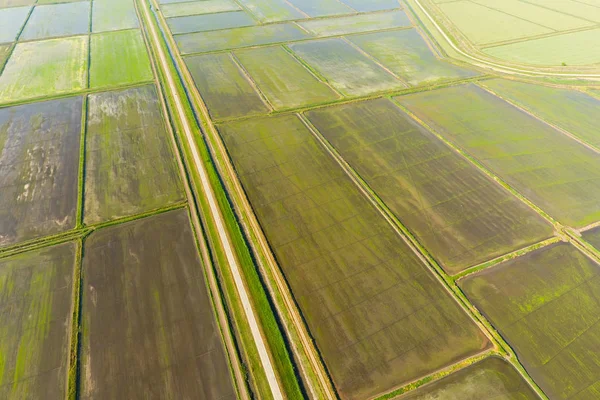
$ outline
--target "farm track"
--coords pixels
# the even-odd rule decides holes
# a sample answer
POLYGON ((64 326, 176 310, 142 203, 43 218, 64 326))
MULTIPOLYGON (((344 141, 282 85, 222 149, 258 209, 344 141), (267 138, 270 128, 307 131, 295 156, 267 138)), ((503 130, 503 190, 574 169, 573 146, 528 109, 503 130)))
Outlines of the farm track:
MULTIPOLYGON (((208 109, 196 88, 187 68, 183 66, 182 71, 190 92, 193 97, 193 105, 198 107, 204 120, 208 142, 211 146, 211 152, 216 156, 217 166, 229 185, 238 211, 242 213, 242 224, 248 236, 252 239, 250 244, 258 255, 258 263, 272 297, 279 306, 279 313, 289 323, 284 323, 283 327, 286 331, 291 346, 294 352, 305 381, 311 394, 315 398, 336 399, 337 395, 331 383, 329 376, 304 322, 289 288, 252 209, 239 180, 222 141, 208 113, 208 109), (301 343, 300 349, 297 341, 301 343)), ((157 17, 164 30, 168 32, 165 19, 159 10, 157 17)), ((177 52, 174 56, 180 64, 185 64, 177 52)), ((173 38, 167 32, 167 38, 174 47, 173 38)), ((154 3, 157 10, 160 8, 154 3)))
POLYGON ((148 4, 143 4, 137 10, 143 15, 142 23, 146 28, 152 39, 153 49, 158 58, 163 74, 166 78, 170 93, 175 102, 175 108, 177 112, 177 116, 182 125, 187 144, 191 150, 196 171, 199 174, 203 193, 206 197, 211 211, 211 218, 216 226, 219 240, 234 278, 235 283, 253 338, 258 350, 261 363, 267 377, 273 399, 284 399, 283 394, 264 339, 258 324, 256 315, 243 279, 239 262, 236 258, 230 238, 205 166, 200 156, 194 139, 193 128, 187 116, 181 99, 161 43, 160 37, 150 15, 148 4))
POLYGON ((478 57, 465 51, 455 44, 451 37, 444 30, 421 2, 421 0, 407 0, 415 3, 422 13, 434 27, 441 36, 450 47, 461 56, 466 58, 476 66, 503 74, 527 76, 532 77, 545 77, 549 78, 556 77, 565 78, 600 79, 600 74, 576 73, 546 72, 535 69, 529 69, 522 66, 517 67, 495 62, 478 57))

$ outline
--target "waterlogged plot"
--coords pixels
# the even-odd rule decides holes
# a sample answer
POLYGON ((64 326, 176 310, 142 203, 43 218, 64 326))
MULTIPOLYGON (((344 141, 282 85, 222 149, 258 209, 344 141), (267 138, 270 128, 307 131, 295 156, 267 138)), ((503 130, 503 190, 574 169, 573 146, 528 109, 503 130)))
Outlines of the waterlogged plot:
POLYGON ((256 21, 244 11, 228 12, 213 14, 186 16, 166 19, 172 34, 177 34, 208 31, 257 25, 256 21))
POLYGON ((87 78, 87 60, 88 42, 87 37, 82 36, 63 39, 55 39, 42 41, 21 43, 17 44, 0 77, 0 103, 9 102, 32 98, 40 98, 46 96, 72 92, 85 89, 87 78))
POLYGON ((75 260, 75 244, 68 243, 0 260, 0 361, 0 399, 60 399, 65 398, 67 391, 66 377, 68 368, 72 307, 72 286, 75 260))
POLYGON ((286 108, 295 107, 334 100, 340 97, 328 86, 319 80, 291 55, 281 47, 269 47, 236 52, 236 56, 262 92, 275 108, 286 108))
POLYGON ((483 44, 506 41, 555 32, 551 29, 525 20, 469 1, 461 0, 438 5, 444 13, 469 40, 476 44, 483 44))
POLYGON ((411 85, 436 82, 442 80, 468 78, 477 75, 472 71, 468 70, 438 59, 418 32, 414 29, 400 31, 382 32, 347 37, 350 41, 372 56, 389 69, 411 85))
POLYGON ((393 9, 395 8, 399 8, 400 4, 398 0, 371 0, 367 1, 361 0, 339 0, 351 7, 357 11, 362 12, 376 11, 393 9))
POLYGON ((165 17, 176 17, 192 15, 207 14, 241 10, 240 6, 233 0, 204 0, 202 1, 196 1, 176 3, 176 2, 163 5, 160 8, 165 17))
POLYGON ((89 23, 90 3, 86 1, 70 3, 45 5, 35 7, 19 39, 20 40, 30 40, 83 34, 87 34, 89 30, 89 23))
POLYGON ((337 0, 290 0, 288 1, 306 14, 311 17, 318 17, 335 15, 356 13, 356 11, 337 0))
POLYGON ((186 57, 185 62, 193 78, 194 82, 212 117, 216 119, 236 117, 265 113, 269 110, 256 91, 249 80, 235 62, 230 53, 186 57))
MULTIPOLYGON (((0 43, 11 42, 15 41, 30 12, 30 7, 18 7, 12 8, 0 9, 0 43)), ((1 59, 1 51, 0 53, 0 61, 1 59)))
POLYGON ((135 214, 155 209, 182 201, 183 197, 178 172, 165 128, 156 91, 152 85, 115 92, 89 95, 86 149, 85 223, 90 224, 135 214))
POLYGON ((358 399, 369 398, 427 374, 486 348, 488 341, 419 259, 363 195, 298 118, 292 115, 233 122, 219 127, 247 194, 338 390, 343 399, 358 399))
POLYGON ((231 49, 253 46, 278 43, 309 38, 308 34, 294 24, 288 23, 283 24, 275 24, 237 28, 223 31, 202 32, 178 35, 175 40, 179 49, 182 54, 198 53, 212 51, 231 49))
POLYGON ((242 4, 260 20, 263 22, 268 22, 285 21, 299 19, 308 18, 308 15, 295 8, 287 0, 240 0, 241 5, 242 4))
POLYGON ((491 357, 454 373, 438 381, 422 387, 402 397, 402 400, 441 400, 445 399, 468 400, 496 399, 507 400, 539 400, 538 396, 522 377, 509 363, 498 357, 491 357))
POLYGON ((600 219, 600 156, 586 147, 475 85, 467 85, 400 97, 396 99, 440 133, 456 143, 476 158, 491 170, 549 214, 564 224, 576 227, 585 226, 600 219))
POLYGON ((90 87, 98 88, 145 82, 153 80, 153 75, 147 51, 140 30, 127 30, 91 35, 90 87))
POLYGON ((600 274, 600 267, 568 243, 560 243, 541 249, 469 277, 458 283, 468 297, 487 317, 516 352, 518 357, 534 380, 551 399, 587 400, 599 398, 600 392, 600 363, 597 350, 600 345, 600 274))
POLYGON ((593 29, 584 31, 565 34, 532 40, 495 47, 485 49, 485 53, 497 58, 517 63, 521 63, 545 66, 559 66, 563 64, 570 65, 582 65, 595 64, 600 62, 600 46, 594 46, 589 44, 600 42, 600 29, 593 29))
POLYGON ((93 0, 92 28, 93 33, 134 28, 139 28, 139 23, 135 9, 133 0, 93 0))
POLYGON ((598 115, 600 115, 600 100, 580 91, 536 85, 509 80, 496 79, 484 82, 482 86, 490 89, 500 96, 530 111, 538 117, 567 131, 586 142, 596 146, 600 148, 600 131, 598 127, 598 115))
POLYGON ((299 25, 316 36, 331 36, 388 29, 404 27, 409 27, 412 25, 404 11, 392 11, 392 12, 369 14, 362 14, 350 16, 322 19, 317 19, 303 22, 299 22, 299 25))
POLYGON ((387 99, 360 102, 311 111, 306 114, 312 123, 358 173, 449 273, 454 274, 464 269, 545 239, 552 235, 552 227, 527 206, 402 112, 387 99))
POLYGON ((81 128, 82 98, 69 98, 0 109, 0 222, 0 247, 21 241, 66 231, 74 227, 77 207, 78 171, 81 128))
POLYGON ((357 96, 394 89, 399 89, 407 87, 392 75, 347 42, 342 39, 327 39, 288 45, 297 55, 314 68, 333 86, 344 94, 357 96))
POLYGON ((80 395, 82 399, 150 398, 165 399, 236 399, 218 327, 213 313, 191 227, 185 210, 180 210, 101 230, 86 238, 83 264, 84 276, 82 310, 83 326, 81 363, 82 375, 80 395))

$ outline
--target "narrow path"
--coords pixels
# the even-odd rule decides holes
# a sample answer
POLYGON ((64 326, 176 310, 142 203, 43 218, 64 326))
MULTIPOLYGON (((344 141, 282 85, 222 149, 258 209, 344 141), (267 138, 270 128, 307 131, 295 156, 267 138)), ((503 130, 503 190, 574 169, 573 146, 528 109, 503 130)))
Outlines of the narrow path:
POLYGON ((192 153, 193 163, 200 178, 202 192, 206 198, 217 230, 219 242, 224 250, 251 332, 253 338, 256 345, 261 363, 267 377, 274 399, 284 399, 283 395, 273 366, 257 322, 257 318, 251 304, 250 299, 242 278, 238 261, 234 254, 232 245, 226 230, 224 221, 222 216, 206 169, 200 156, 194 140, 193 130, 187 117, 171 71, 168 67, 168 62, 161 44, 159 35, 151 19, 148 4, 144 3, 142 7, 142 13, 152 39, 163 73, 166 78, 169 89, 175 102, 176 111, 181 122, 187 143, 192 153))

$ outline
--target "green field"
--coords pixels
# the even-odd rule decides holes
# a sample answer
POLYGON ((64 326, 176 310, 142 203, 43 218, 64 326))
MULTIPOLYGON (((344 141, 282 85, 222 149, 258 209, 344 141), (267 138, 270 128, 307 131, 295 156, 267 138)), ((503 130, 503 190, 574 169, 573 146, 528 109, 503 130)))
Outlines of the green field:
POLYGON ((111 87, 121 85, 152 81, 153 75, 149 59, 141 32, 137 30, 125 30, 92 35, 91 40, 90 87, 94 88, 111 87))
POLYGON ((12 8, 0 9, 0 43, 6 43, 15 41, 30 11, 30 7, 18 7, 12 8))
POLYGON ((75 244, 68 243, 0 260, 0 398, 9 400, 18 399, 64 399, 67 391, 67 377, 72 308, 72 289, 75 259, 75 244))
POLYGON ((489 344, 486 338, 418 258, 326 152, 296 116, 285 115, 223 124, 219 128, 248 197, 340 394, 343 399, 364 399, 392 389, 487 348, 489 344))
POLYGON ((532 36, 546 34, 555 32, 551 29, 506 13, 488 8, 473 2, 464 0, 438 4, 441 10, 460 31, 472 42, 476 44, 486 44, 529 37, 532 36))
POLYGON ((586 231, 582 234, 584 240, 585 240, 591 244, 598 250, 600 250, 600 227, 597 227, 590 230, 586 231))
POLYGON ((590 46, 590 43, 598 43, 600 40, 600 29, 593 29, 584 31, 565 34, 496 47, 486 48, 485 53, 497 58, 517 63, 522 63, 543 66, 559 66, 564 63, 567 65, 578 65, 595 64, 600 62, 600 48, 597 46, 590 46))
POLYGON ((283 48, 279 47, 268 47, 257 49, 239 51, 234 54, 261 91, 275 108, 292 108, 316 103, 336 100, 340 97, 328 86, 315 77, 312 73, 283 48))
POLYGON ((285 0, 238 0, 244 6, 263 23, 270 22, 285 21, 305 18, 309 17, 300 11, 285 0))
POLYGON ((77 206, 77 191, 82 104, 82 98, 69 98, 0 109, 0 189, 0 246, 6 245, 47 235, 64 232, 75 227, 77 206))
POLYGON ((475 72, 454 65, 437 58, 416 29, 393 31, 351 36, 348 39, 377 60, 383 65, 411 85, 428 84, 436 83, 444 80, 468 78, 475 76, 475 72))
POLYGON ((185 62, 203 99, 207 106, 212 117, 217 119, 244 116, 269 112, 269 110, 253 87, 249 80, 235 62, 229 53, 186 57, 185 62))
POLYGON ((591 0, 586 0, 590 4, 585 4, 586 1, 568 0, 527 0, 528 2, 557 11, 563 14, 572 15, 580 18, 590 20, 600 24, 600 5, 597 1, 591 0))
POLYGON ((214 14, 196 15, 171 18, 166 19, 172 33, 177 34, 199 32, 216 30, 243 27, 256 25, 256 22, 250 15, 243 11, 238 11, 234 12, 226 12, 214 14))
POLYGON ((0 0, 0 8, 16 7, 21 6, 27 6, 35 4, 37 2, 34 0, 0 0))
POLYGON ((88 44, 87 37, 79 36, 70 38, 21 43, 17 44, 0 77, 0 103, 11 102, 27 99, 36 98, 81 90, 86 88, 87 72, 87 58, 88 44))
POLYGON ((553 228, 527 206, 402 112, 386 98, 359 103, 353 103, 311 111, 306 114, 311 122, 399 218, 450 274, 455 274, 469 267, 538 242, 551 236, 553 228))
POLYGON ((482 82, 481 85, 492 90, 500 96, 530 111, 537 116, 548 122, 565 130, 586 142, 600 148, 600 132, 598 128, 598 115, 600 115, 600 99, 591 96, 580 91, 536 85, 509 80, 496 79, 482 82))
POLYGON ((468 297, 489 319, 515 351, 528 372, 551 399, 587 400, 600 398, 600 363, 597 350, 600 345, 600 300, 598 296, 600 289, 600 267, 568 243, 559 243, 531 253, 468 277, 458 283, 468 297))
POLYGON ((20 40, 31 40, 85 34, 89 33, 89 25, 90 3, 86 1, 80 2, 36 6, 33 11, 19 39, 20 40))
POLYGON ((355 10, 345 5, 341 2, 337 0, 289 0, 289 3, 295 6, 310 17, 319 17, 355 13, 355 10))
POLYGON ((92 224, 145 212, 183 201, 182 187, 171 146, 162 116, 156 90, 152 85, 138 88, 90 95, 88 101, 88 117, 86 138, 85 223, 92 224))
POLYGON ((241 10, 240 6, 233 0, 205 0, 201 1, 175 3, 175 2, 167 4, 161 6, 161 9, 165 17, 177 17, 181 16, 205 14, 215 13, 241 10))
POLYGON ((1 71, 4 64, 4 63, 7 59, 8 58, 11 47, 11 46, 7 44, 8 45, 0 45, 0 69, 1 71))
POLYGON ((243 27, 221 31, 201 32, 179 35, 175 39, 181 53, 186 54, 240 48, 268 44, 272 44, 308 38, 308 34, 295 25, 288 23, 283 24, 276 24, 257 26, 243 27))
POLYGON ((128 29, 140 27, 134 5, 133 0, 93 0, 92 31, 95 33, 107 31, 128 29))
POLYGON ((465 85, 400 97, 396 99, 441 134, 456 143, 534 203, 562 223, 575 227, 585 226, 600 219, 600 158, 598 154, 482 89, 474 85, 465 85))
POLYGON ((376 11, 392 9, 400 7, 400 3, 396 0, 371 0, 367 1, 361 0, 339 0, 351 7, 357 11, 362 12, 376 11))
POLYGON ((480 400, 484 399, 507 400, 539 400, 538 396, 512 366, 502 359, 497 357, 489 357, 480 362, 458 371, 440 380, 420 388, 400 398, 404 400, 480 400))
POLYGON ((82 310, 81 399, 149 398, 172 399, 229 399, 235 397, 227 360, 213 312, 195 242, 186 210, 180 210, 96 231, 85 242, 83 265, 84 274, 82 310))
POLYGON ((321 37, 372 31, 395 28, 410 27, 411 23, 404 11, 394 11, 385 13, 363 14, 349 16, 332 18, 316 19, 298 23, 301 27, 317 36, 321 37))
POLYGON ((388 90, 399 89, 406 87, 403 83, 343 39, 325 39, 288 45, 290 49, 322 75, 334 87, 343 94, 351 96, 359 96, 388 90))

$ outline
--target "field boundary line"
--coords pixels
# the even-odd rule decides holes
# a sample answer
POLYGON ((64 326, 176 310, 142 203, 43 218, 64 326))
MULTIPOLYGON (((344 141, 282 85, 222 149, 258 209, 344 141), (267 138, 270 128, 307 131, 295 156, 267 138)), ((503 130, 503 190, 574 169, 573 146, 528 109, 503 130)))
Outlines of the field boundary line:
POLYGON ((81 129, 80 134, 80 142, 78 170, 78 194, 76 221, 76 229, 83 227, 85 195, 85 158, 87 130, 88 110, 88 95, 83 96, 82 103, 81 129))
POLYGON ((232 60, 238 69, 244 76, 244 78, 248 81, 263 103, 266 105, 270 113, 275 109, 273 105, 267 97, 259 87, 251 75, 246 69, 235 53, 232 51, 228 53, 231 60, 232 60))
POLYGON ((86 235, 86 234, 93 229, 83 227, 79 229, 74 229, 60 233, 17 243, 0 249, 0 259, 2 259, 18 255, 27 252, 74 240, 86 235))
POLYGON ((160 40, 149 13, 149 5, 145 2, 142 7, 145 22, 153 42, 168 85, 172 93, 172 97, 175 102, 175 108, 191 151, 196 169, 199 175, 202 191, 206 198, 211 212, 210 216, 216 226, 219 240, 223 249, 234 279, 252 335, 258 351, 260 360, 268 381, 272 395, 276 399, 284 399, 279 382, 263 337, 258 324, 254 309, 251 304, 250 298, 244 283, 239 262, 233 252, 233 247, 230 239, 207 171, 194 140, 193 129, 187 117, 182 101, 177 92, 175 81, 168 67, 167 59, 160 44, 160 40))
MULTIPOLYGON (((469 317, 488 339, 493 348, 518 369, 523 376, 538 393, 542 399, 547 399, 541 390, 520 363, 515 352, 488 320, 468 299, 452 278, 445 272, 428 252, 390 210, 387 206, 372 190, 368 185, 341 156, 335 149, 321 134, 304 115, 298 114, 299 118, 311 132, 318 141, 340 166, 360 191, 411 249, 429 271, 441 284, 455 302, 469 317)), ((476 354, 471 355, 467 358, 490 351, 490 348, 483 350, 476 354)))
POLYGON ((578 137, 567 130, 559 126, 554 124, 539 116, 532 110, 523 104, 501 95, 487 86, 475 83, 477 86, 515 108, 523 112, 553 129, 575 141, 594 152, 600 154, 600 148, 578 137))
MULTIPOLYGON (((286 323, 282 327, 287 337, 303 376, 303 380, 312 394, 318 398, 336 399, 337 395, 331 381, 330 377, 303 319, 287 283, 272 253, 269 245, 250 205, 229 158, 227 151, 200 95, 187 68, 182 68, 181 71, 194 101, 192 103, 200 109, 206 129, 206 139, 217 166, 224 178, 224 183, 228 187, 237 211, 240 215, 241 226, 246 234, 250 238, 249 243, 256 257, 258 266, 265 283, 280 315, 286 323)), ((174 57, 178 58, 179 62, 183 62, 180 54, 175 52, 174 57)), ((166 37, 175 46, 172 35, 166 37)), ((164 18, 159 12, 158 17, 164 18)))
POLYGON ((71 312, 71 330, 69 338, 69 364, 67 370, 67 400, 76 400, 79 398, 80 386, 80 361, 82 326, 82 312, 81 305, 83 294, 83 258, 85 237, 82 237, 77 240, 75 262, 72 281, 72 295, 71 299, 72 303, 71 312))
POLYGON ((600 74, 576 73, 547 72, 538 70, 526 69, 522 66, 511 66, 480 58, 463 50, 455 44, 438 22, 434 19, 426 8, 422 5, 421 0, 409 0, 414 2, 420 9, 420 10, 437 31, 451 48, 461 56, 467 58, 477 66, 484 68, 491 69, 497 72, 516 75, 532 76, 551 77, 582 78, 582 79, 591 78, 600 78, 600 74))

